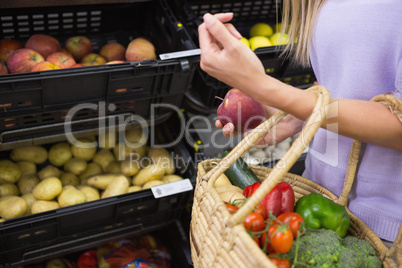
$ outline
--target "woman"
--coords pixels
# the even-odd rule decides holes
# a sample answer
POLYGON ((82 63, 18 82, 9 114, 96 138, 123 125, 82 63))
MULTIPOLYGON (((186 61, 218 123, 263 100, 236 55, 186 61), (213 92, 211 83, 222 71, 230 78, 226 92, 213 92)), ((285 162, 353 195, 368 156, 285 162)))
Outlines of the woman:
MULTIPOLYGON (((402 30, 400 16, 402 12, 402 2, 398 0, 357 0, 353 1, 341 0, 294 1, 284 0, 283 5, 282 29, 289 27, 290 44, 286 48, 287 55, 304 66, 311 64, 319 83, 330 91, 331 99, 328 117, 311 142, 303 176, 312 179, 339 196, 342 190, 352 139, 356 139, 364 142, 355 183, 351 191, 349 208, 381 238, 388 241, 394 241, 402 219, 402 125, 398 118, 381 104, 368 101, 373 97, 382 93, 393 92, 398 98, 402 98, 402 30)), ((237 88, 249 96, 263 104, 270 115, 278 108, 290 114, 277 128, 275 135, 269 132, 258 144, 270 145, 273 140, 280 141, 300 131, 303 123, 312 112, 316 98, 314 94, 285 84, 267 75, 262 64, 253 52, 239 40, 241 36, 229 22, 233 18, 233 13, 215 14, 204 14, 204 23, 199 26, 199 41, 202 52, 200 66, 204 71, 232 87, 237 88)), ((233 134, 233 125, 229 123, 224 127, 218 120, 215 126, 222 128, 226 136, 233 134)))

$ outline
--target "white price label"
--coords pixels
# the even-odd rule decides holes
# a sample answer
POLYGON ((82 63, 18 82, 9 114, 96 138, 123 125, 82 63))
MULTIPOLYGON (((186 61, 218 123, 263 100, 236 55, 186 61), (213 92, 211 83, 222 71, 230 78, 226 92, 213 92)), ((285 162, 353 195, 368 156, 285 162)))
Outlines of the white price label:
POLYGON ((155 198, 159 198, 179 193, 193 190, 193 186, 189 179, 185 179, 178 181, 164 184, 152 187, 151 188, 153 194, 155 198))
POLYGON ((159 56, 161 60, 175 59, 178 58, 193 56, 197 56, 201 54, 201 50, 199 49, 190 49, 192 50, 180 51, 170 53, 160 54, 159 56))

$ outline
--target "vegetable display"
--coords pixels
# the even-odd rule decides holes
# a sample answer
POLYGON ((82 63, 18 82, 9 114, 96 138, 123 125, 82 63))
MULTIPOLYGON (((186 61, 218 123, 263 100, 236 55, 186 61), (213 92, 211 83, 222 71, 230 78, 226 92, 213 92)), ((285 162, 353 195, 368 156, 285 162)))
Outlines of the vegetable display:
POLYGON ((306 226, 313 229, 317 229, 321 228, 330 229, 334 231, 342 237, 345 237, 350 225, 350 218, 346 210, 343 206, 336 203, 320 194, 316 193, 312 193, 308 195, 301 197, 297 202, 295 206, 295 211, 303 217, 305 221, 306 226))

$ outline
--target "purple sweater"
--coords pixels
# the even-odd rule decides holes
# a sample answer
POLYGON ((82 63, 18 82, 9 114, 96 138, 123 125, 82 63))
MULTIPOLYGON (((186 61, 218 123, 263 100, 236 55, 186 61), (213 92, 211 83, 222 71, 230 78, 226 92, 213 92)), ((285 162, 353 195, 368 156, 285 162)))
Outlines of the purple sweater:
MULTIPOLYGON (((331 97, 336 98, 356 99, 367 100, 381 93, 394 92, 398 98, 402 98, 402 0, 327 0, 323 6, 317 21, 311 48, 311 62, 318 81, 322 85, 329 89, 331 97)), ((395 240, 399 227, 402 222, 402 152, 368 144, 363 144, 356 178, 350 194, 349 205, 350 210, 373 230, 380 238, 391 241, 395 240)), ((304 176, 317 182, 339 196, 342 190, 352 139, 337 135, 324 129, 319 129, 310 145, 304 176)))

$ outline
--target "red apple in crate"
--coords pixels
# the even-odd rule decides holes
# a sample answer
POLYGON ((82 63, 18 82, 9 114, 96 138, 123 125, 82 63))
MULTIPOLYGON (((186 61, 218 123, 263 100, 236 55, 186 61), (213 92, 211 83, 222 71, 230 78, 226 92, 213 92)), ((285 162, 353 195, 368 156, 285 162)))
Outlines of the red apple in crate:
POLYGON ((105 58, 107 62, 118 60, 122 61, 125 60, 125 54, 126 50, 124 46, 116 42, 112 42, 114 43, 110 43, 106 44, 100 49, 99 54, 105 58))
POLYGON ((2 39, 0 42, 0 60, 1 60, 5 63, 7 63, 9 58, 14 51, 16 50, 24 47, 22 43, 16 40, 12 39, 2 39))
POLYGON ((8 70, 7 65, 2 61, 0 61, 0 75, 8 74, 9 73, 8 70))
POLYGON ((81 60, 81 63, 85 65, 86 66, 97 65, 106 64, 106 60, 100 55, 96 53, 91 53, 87 55, 81 60))
POLYGON ((41 54, 40 54, 34 50, 26 48, 22 48, 15 51, 10 57, 7 64, 10 73, 19 73, 30 72, 33 66, 40 62, 44 61, 44 59, 41 54))
POLYGON ((46 61, 41 61, 43 62, 38 63, 32 67, 31 72, 42 71, 58 69, 60 69, 60 67, 50 62, 46 61))
POLYGON ((69 38, 68 38, 65 43, 65 47, 72 55, 76 62, 77 62, 81 61, 84 56, 88 54, 92 53, 92 44, 90 40, 87 37, 83 36, 74 36, 69 38))
POLYGON ((153 44, 147 39, 143 37, 138 37, 130 42, 126 50, 126 55, 125 53, 126 61, 136 61, 147 60, 156 59, 155 48, 153 44))
POLYGON ((66 54, 61 52, 57 52, 49 55, 46 59, 46 61, 50 62, 57 66, 61 68, 69 68, 76 63, 74 59, 66 54))
POLYGON ((113 60, 115 61, 110 61, 105 64, 114 64, 123 63, 126 61, 118 60, 113 60))
POLYGON ((235 131, 239 132, 243 132, 254 128, 261 124, 265 118, 264 110, 262 105, 256 101, 246 95, 237 89, 232 89, 227 92, 223 101, 219 106, 217 110, 218 119, 220 120, 223 125, 225 125, 230 122, 235 126, 235 131))
POLYGON ((35 34, 31 36, 30 37, 25 44, 25 48, 33 49, 39 53, 45 58, 51 54, 55 52, 60 52, 61 48, 59 41, 55 38, 51 36, 43 34, 35 34))

